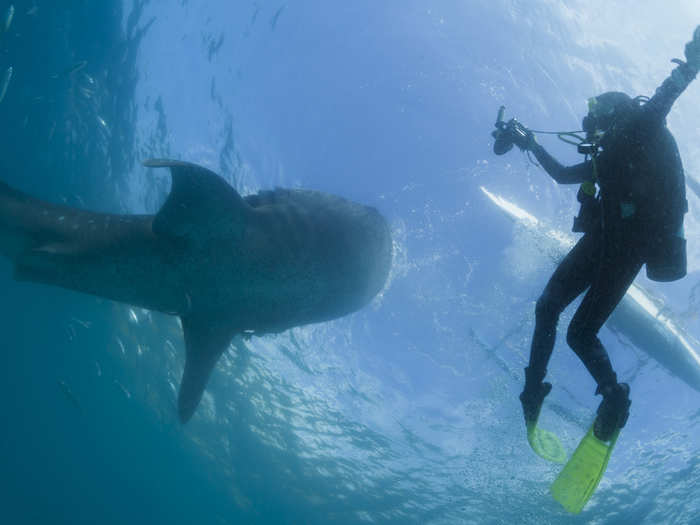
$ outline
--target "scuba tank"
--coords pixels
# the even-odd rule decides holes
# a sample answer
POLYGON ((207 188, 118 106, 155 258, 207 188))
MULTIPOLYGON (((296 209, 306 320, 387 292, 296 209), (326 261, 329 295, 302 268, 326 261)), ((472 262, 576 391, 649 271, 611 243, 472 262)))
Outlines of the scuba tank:
POLYGON ((646 263, 646 271, 647 277, 651 280, 659 282, 670 282, 678 280, 684 277, 687 273, 687 258, 686 241, 681 230, 678 234, 668 235, 659 238, 650 248, 647 252, 646 263))
MULTIPOLYGON (((652 210, 648 210, 649 216, 642 227, 644 236, 646 273, 649 279, 660 282, 668 282, 680 279, 687 274, 687 262, 686 243, 683 230, 683 216, 688 210, 682 168, 677 150, 673 151, 671 147, 675 148, 675 140, 665 141, 666 147, 658 153, 667 158, 678 158, 678 164, 658 167, 654 175, 658 182, 659 187, 646 188, 646 191, 655 194, 658 199, 652 210), (679 186, 669 192, 666 181, 672 180, 678 176, 679 186)), ((621 92, 609 92, 589 99, 589 115, 584 118, 582 124, 587 137, 593 145, 599 144, 604 134, 611 133, 615 136, 619 133, 624 138, 626 134, 627 124, 624 116, 633 114, 650 99, 643 96, 632 98, 621 92)), ((624 221, 638 213, 639 202, 618 202, 620 218, 624 221)), ((591 154, 595 172, 597 149, 591 154)))
MULTIPOLYGON (((687 200, 683 198, 684 209, 678 211, 680 225, 677 229, 666 228, 664 233, 654 234, 649 230, 646 234, 651 236, 646 240, 645 255, 646 274, 649 279, 658 282, 669 282, 679 280, 687 274, 687 257, 686 242, 683 231, 683 216, 688 210, 687 200)), ((602 208, 600 196, 596 196, 595 181, 598 177, 597 172, 597 158, 600 151, 599 141, 603 136, 598 136, 591 130, 587 130, 586 142, 578 145, 578 152, 589 156, 593 164, 594 180, 581 183, 576 197, 581 204, 578 216, 574 218, 573 232, 589 232, 600 227, 602 218, 602 208)), ((636 214, 636 205, 631 202, 619 202, 620 220, 626 220, 636 214)), ((656 213, 663 213, 660 209, 656 213)))

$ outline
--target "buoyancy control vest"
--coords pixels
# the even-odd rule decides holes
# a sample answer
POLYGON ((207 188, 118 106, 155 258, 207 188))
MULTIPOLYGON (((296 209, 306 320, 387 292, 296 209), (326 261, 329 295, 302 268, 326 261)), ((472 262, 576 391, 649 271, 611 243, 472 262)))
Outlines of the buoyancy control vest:
POLYGON ((595 159, 598 182, 601 188, 603 229, 614 228, 619 221, 627 221, 625 230, 636 238, 629 240, 641 247, 646 267, 647 275, 650 279, 664 282, 678 280, 687 274, 686 242, 683 232, 684 216, 688 209, 685 191, 685 179, 681 159, 676 142, 664 122, 658 123, 646 118, 643 108, 637 108, 632 114, 616 120, 600 141, 602 150, 595 159))

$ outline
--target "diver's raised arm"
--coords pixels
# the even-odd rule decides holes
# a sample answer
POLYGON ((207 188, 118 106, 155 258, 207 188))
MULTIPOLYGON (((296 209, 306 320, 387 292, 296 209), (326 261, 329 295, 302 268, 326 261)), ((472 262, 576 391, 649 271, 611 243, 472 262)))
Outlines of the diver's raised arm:
POLYGON ((672 60, 678 65, 657 89, 649 101, 644 105, 643 110, 647 118, 662 121, 666 118, 674 102, 687 87, 695 78, 700 68, 700 25, 695 30, 691 41, 686 44, 685 49, 686 62, 679 59, 672 60))

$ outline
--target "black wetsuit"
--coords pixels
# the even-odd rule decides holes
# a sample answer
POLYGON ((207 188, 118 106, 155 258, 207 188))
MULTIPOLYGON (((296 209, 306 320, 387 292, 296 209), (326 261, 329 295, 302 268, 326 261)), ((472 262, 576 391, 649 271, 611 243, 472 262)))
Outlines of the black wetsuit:
POLYGON ((592 181, 595 173, 600 190, 600 219, 592 224, 555 270, 536 305, 536 322, 526 380, 526 389, 543 381, 554 344, 557 322, 561 313, 575 298, 588 289, 568 328, 567 341, 602 389, 608 385, 617 385, 617 380, 606 351, 597 336, 600 329, 628 289, 657 241, 665 236, 676 234, 682 228, 683 216, 687 208, 683 170, 677 146, 665 123, 665 119, 675 100, 695 77, 695 72, 683 63, 666 79, 647 103, 635 110, 633 115, 619 121, 605 134, 601 143, 602 150, 595 160, 595 168, 591 160, 569 167, 562 166, 537 143, 531 148, 538 161, 553 179, 562 184, 592 181))

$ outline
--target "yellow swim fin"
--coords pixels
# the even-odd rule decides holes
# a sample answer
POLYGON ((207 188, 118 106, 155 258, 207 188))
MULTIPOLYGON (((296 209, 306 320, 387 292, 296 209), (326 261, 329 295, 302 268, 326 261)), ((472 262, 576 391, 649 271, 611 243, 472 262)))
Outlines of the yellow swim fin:
POLYGON ((543 459, 563 465, 566 461, 567 455, 559 439, 554 433, 540 428, 536 423, 527 424, 527 435, 528 441, 533 451, 543 459))
POLYGON ((610 441, 606 443, 596 438, 593 432, 593 424, 552 485, 550 490, 554 498, 569 512, 579 514, 593 494, 606 470, 608 463, 619 434, 619 428, 613 435, 610 441))

